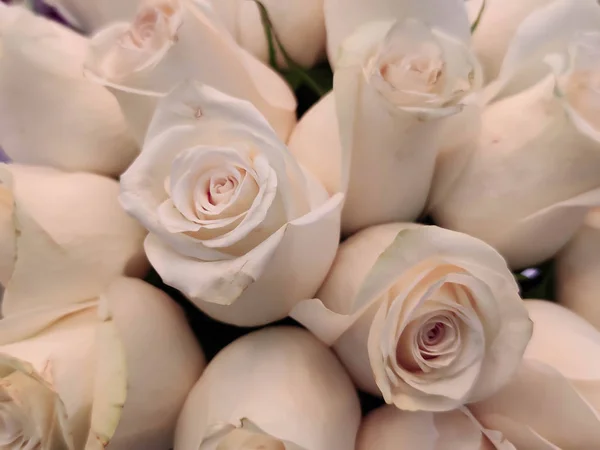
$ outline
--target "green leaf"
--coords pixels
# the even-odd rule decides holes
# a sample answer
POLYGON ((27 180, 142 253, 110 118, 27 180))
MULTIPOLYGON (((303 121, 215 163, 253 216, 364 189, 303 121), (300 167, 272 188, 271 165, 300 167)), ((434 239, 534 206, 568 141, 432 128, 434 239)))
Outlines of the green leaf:
POLYGON ((483 14, 486 8, 486 0, 482 0, 482 4, 477 16, 475 20, 471 26, 471 34, 473 34, 476 30, 479 25, 481 20, 483 16, 483 14))

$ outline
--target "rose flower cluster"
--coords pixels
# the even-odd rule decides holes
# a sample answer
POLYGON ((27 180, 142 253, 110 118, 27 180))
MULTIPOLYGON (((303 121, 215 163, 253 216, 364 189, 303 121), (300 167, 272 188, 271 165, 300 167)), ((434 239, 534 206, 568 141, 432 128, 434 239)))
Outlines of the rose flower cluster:
POLYGON ((0 450, 600 450, 600 12, 598 0, 5 0, 0 9, 0 450))

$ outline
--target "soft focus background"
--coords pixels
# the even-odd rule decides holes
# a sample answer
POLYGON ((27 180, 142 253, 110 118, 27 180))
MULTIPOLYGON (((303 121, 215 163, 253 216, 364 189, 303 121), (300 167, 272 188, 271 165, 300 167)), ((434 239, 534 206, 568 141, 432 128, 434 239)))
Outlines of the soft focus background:
MULTIPOLYGON (((333 76, 331 69, 327 62, 322 63, 315 67, 307 70, 302 68, 296 64, 283 52, 288 67, 283 71, 276 62, 275 55, 275 49, 280 47, 270 28, 268 15, 263 11, 263 20, 266 35, 270 38, 271 65, 282 74, 294 90, 298 101, 297 116, 301 117, 307 110, 332 88, 333 76)), ((255 330, 257 328, 241 328, 224 324, 211 319, 194 306, 179 292, 175 289, 165 285, 155 271, 151 271, 146 281, 169 294, 176 302, 182 306, 196 336, 202 344, 206 356, 210 360, 225 346, 241 336, 255 330)), ((555 301, 554 282, 554 262, 548 262, 536 267, 532 267, 514 274, 520 286, 523 299, 546 299, 555 301)), ((5 3, 25 3, 37 12, 62 23, 67 24, 54 9, 49 7, 41 0, 29 0, 21 1, 1 0, 5 3)), ((364 413, 384 404, 383 399, 377 398, 364 393, 360 393, 362 406, 364 413)), ((275 324, 297 324, 293 319, 286 319, 275 324)), ((421 223, 434 224, 429 218, 422 218, 421 223)), ((5 156, 0 148, 0 158, 5 160, 5 156)))

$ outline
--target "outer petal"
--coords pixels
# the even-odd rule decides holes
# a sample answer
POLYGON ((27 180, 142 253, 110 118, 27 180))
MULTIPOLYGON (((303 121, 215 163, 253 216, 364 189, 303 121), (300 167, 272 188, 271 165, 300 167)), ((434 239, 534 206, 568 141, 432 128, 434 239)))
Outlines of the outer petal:
POLYGON ((240 326, 253 326, 265 324, 286 317, 297 302, 312 297, 322 283, 335 256, 339 239, 340 214, 344 196, 337 194, 322 206, 308 214, 286 225, 246 255, 229 261, 205 262, 176 254, 151 235, 147 238, 146 249, 150 261, 167 283, 179 289, 201 309, 215 319, 240 326), (315 258, 317 250, 320 257, 315 258))
POLYGON ((238 425, 241 419, 246 418, 271 435, 291 442, 305 449, 318 450, 353 450, 360 419, 360 408, 354 388, 350 380, 334 356, 310 334, 298 328, 269 328, 245 336, 224 349, 211 362, 188 398, 179 420, 175 442, 175 450, 197 450, 204 439, 219 426, 238 425))
MULTIPOLYGON (((276 0, 262 0, 263 4, 267 10, 275 32, 282 45, 293 61, 305 67, 310 67, 316 64, 325 54, 325 44, 326 38, 323 5, 323 0, 292 0, 284 3, 276 0)), ((213 7, 237 41, 241 46, 265 63, 269 63, 269 48, 258 7, 255 2, 243 0, 212 0, 213 7)), ((278 51, 278 64, 285 64, 282 54, 278 51)))
POLYGON ((76 448, 82 448, 88 433, 90 415, 92 407, 92 391, 94 379, 94 367, 93 354, 95 350, 95 341, 97 302, 88 302, 81 304, 58 308, 46 308, 14 315, 3 319, 0 334, 0 351, 4 354, 26 361, 35 373, 39 374, 57 395, 58 411, 64 410, 66 425, 61 425, 71 436, 76 448))
POLYGON ((600 209, 595 209, 589 212, 582 227, 570 242, 559 254, 556 260, 557 294, 559 303, 572 310, 598 328, 600 328, 600 302, 598 296, 600 289, 600 209))
POLYGON ((324 0, 326 26, 328 34, 327 51, 331 66, 337 66, 341 46, 344 40, 354 32, 358 27, 371 21, 386 20, 395 20, 402 21, 408 18, 417 19, 460 39, 467 44, 470 39, 470 30, 468 17, 464 5, 464 0, 405 0, 401 1, 387 0, 375 0, 367 3, 361 0, 324 0))
POLYGON ((107 90, 84 78, 82 74, 83 63, 88 46, 88 40, 59 25, 34 15, 23 9, 14 7, 0 9, 0 17, 14 15, 11 25, 4 27, 2 34, 2 57, 0 61, 0 114, 3 118, 0 124, 0 144, 13 161, 20 163, 52 166, 68 170, 89 171, 109 175, 118 175, 128 166, 138 153, 138 148, 130 134, 117 102, 107 90))
POLYGON ((575 388, 569 381, 553 368, 530 359, 525 359, 520 370, 509 384, 492 397, 469 407, 477 419, 487 428, 500 431, 518 448, 541 450, 574 449, 595 448, 600 440, 599 414, 575 388))
POLYGON ((577 32, 600 29, 600 7, 595 0, 553 0, 552 2, 529 15, 519 26, 508 48, 497 78, 487 89, 487 96, 491 98, 500 92, 504 95, 514 94, 540 81, 549 71, 547 65, 542 61, 547 54, 564 52, 577 32))
MULTIPOLYGON (((2 238, 14 240, 14 260, 2 262, 2 267, 12 267, 3 300, 3 314, 8 315, 40 306, 59 305, 82 301, 97 297, 113 279, 125 272, 143 276, 148 266, 142 251, 142 242, 146 232, 121 209, 118 203, 118 182, 95 175, 80 173, 68 174, 53 169, 10 165, 0 166, 3 196, 10 196, 13 204, 13 234, 2 238)), ((11 254, 3 252, 6 257, 11 254)))
POLYGON ((177 33, 177 40, 156 65, 119 80, 112 79, 101 72, 100 58, 103 51, 116 43, 118 38, 129 26, 125 23, 113 24, 95 35, 86 65, 86 74, 93 79, 112 88, 135 132, 138 141, 142 142, 157 98, 165 95, 184 80, 196 80, 214 87, 232 96, 248 100, 254 104, 269 121, 283 140, 287 140, 295 121, 296 102, 292 92, 279 75, 238 46, 214 12, 207 0, 182 0, 183 22, 177 33))
MULTIPOLYGON (((553 1, 554 0, 525 0, 517 2, 507 2, 500 0, 485 0, 485 8, 478 25, 473 35, 472 42, 473 49, 482 65, 486 81, 493 81, 498 75, 507 50, 520 26, 529 15, 553 1)), ((469 6, 477 7, 476 15, 483 0, 468 0, 469 6)))
MULTIPOLYGON (((176 421, 185 399, 205 366, 205 359, 186 321, 184 314, 166 294, 139 280, 122 278, 114 282, 101 299, 101 312, 106 320, 111 320, 115 328, 106 335, 98 335, 109 340, 119 339, 126 367, 114 366, 109 378, 99 378, 107 383, 96 387, 95 396, 95 409, 99 403, 121 398, 115 390, 118 386, 117 377, 126 375, 126 400, 124 405, 117 402, 114 406, 122 408, 122 415, 107 449, 162 450, 172 445, 176 421)), ((105 371, 106 359, 99 359, 97 373, 105 371)), ((110 355, 100 353, 99 357, 110 355)))
POLYGON ((482 116, 483 127, 477 148, 451 191, 432 210, 435 222, 447 228, 463 231, 484 240, 497 248, 514 268, 535 264, 553 256, 570 238, 580 225, 588 208, 598 204, 600 190, 597 174, 600 169, 599 143, 581 133, 571 122, 560 103, 553 98, 553 80, 549 78, 518 95, 505 99, 486 108, 482 116))
POLYGON ((484 433, 481 425, 471 416, 459 410, 441 413, 401 411, 392 406, 384 406, 373 411, 363 420, 357 441, 356 450, 403 450, 420 449, 443 450, 491 450, 495 448, 499 450, 516 450, 514 446, 506 441, 499 441, 492 443, 484 433))

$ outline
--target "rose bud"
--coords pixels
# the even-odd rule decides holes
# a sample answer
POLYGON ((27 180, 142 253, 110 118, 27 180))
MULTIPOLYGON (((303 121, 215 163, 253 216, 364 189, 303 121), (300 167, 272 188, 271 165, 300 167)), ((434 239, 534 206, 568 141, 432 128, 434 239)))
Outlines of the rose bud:
POLYGON ((0 7, 1 58, 0 65, 0 144, 8 156, 17 163, 50 166, 66 170, 94 172, 105 175, 120 175, 136 156, 139 149, 130 132, 117 102, 107 89, 83 78, 83 63, 89 47, 89 40, 58 24, 37 16, 20 7, 0 7))
POLYGON ((292 91, 283 79, 274 71, 239 47, 207 0, 141 0, 136 14, 131 21, 114 23, 99 31, 94 35, 85 68, 88 77, 111 88, 116 96, 140 143, 144 142, 144 138, 158 99, 163 97, 183 81, 192 80, 207 84, 229 95, 250 101, 267 118, 281 139, 286 141, 296 121, 296 102, 292 91))
POLYGON ((23 312, 2 320, 0 331, 0 382, 2 426, 0 430, 0 442, 5 450, 42 449, 80 450, 166 450, 172 445, 176 421, 186 397, 205 365, 203 354, 177 305, 164 293, 139 280, 122 278, 113 282, 99 298, 75 305, 46 308, 23 312))
POLYGON ((2 304, 2 312, 5 316, 42 306, 57 306, 78 302, 99 296, 113 280, 121 275, 144 276, 149 266, 143 251, 143 240, 147 232, 122 210, 118 202, 119 186, 115 180, 88 173, 68 173, 49 168, 0 164, 0 282, 5 289, 2 304))
POLYGON ((487 244, 467 235, 436 227, 411 224, 388 224, 363 230, 342 243, 333 266, 316 299, 300 302, 290 314, 334 349, 360 388, 375 395, 381 395, 387 403, 405 410, 448 411, 491 395, 509 381, 517 369, 530 336, 532 326, 512 275, 501 256, 487 244))
POLYGON ((357 395, 350 379, 334 355, 308 332, 299 328, 275 327, 251 333, 235 341, 220 352, 210 363, 188 397, 178 422, 174 450, 237 450, 254 449, 277 450, 354 450, 361 412, 357 395))
POLYGON ((477 147, 452 187, 445 191, 438 191, 439 197, 430 199, 433 219, 441 226, 473 235, 495 247, 507 260, 511 268, 518 269, 537 264, 554 256, 568 241, 581 225, 589 208, 600 203, 600 123, 598 119, 600 111, 600 98, 596 90, 596 79, 600 74, 600 54, 596 50, 600 44, 600 25, 597 31, 582 32, 570 45, 569 55, 554 55, 549 60, 555 72, 525 91, 492 104, 483 111, 482 132, 477 142, 477 147))
POLYGON ((402 2, 345 0, 326 1, 326 15, 329 37, 330 61, 335 64, 333 92, 325 97, 305 114, 290 138, 289 146, 293 154, 332 192, 344 191, 347 196, 342 219, 343 234, 350 234, 368 226, 395 221, 412 221, 422 213, 431 187, 437 155, 445 138, 445 120, 461 111, 466 96, 478 88, 481 81, 479 66, 469 49, 469 24, 462 0, 411 0, 402 2))

